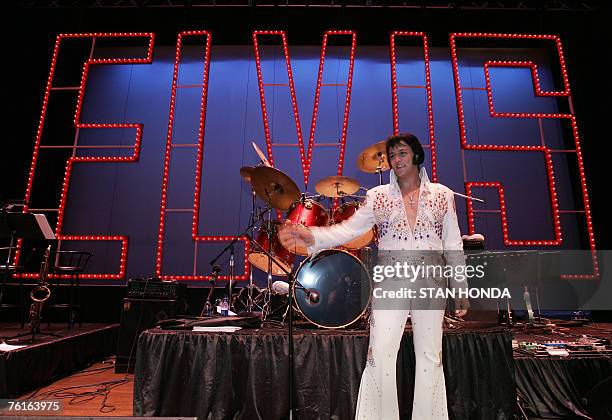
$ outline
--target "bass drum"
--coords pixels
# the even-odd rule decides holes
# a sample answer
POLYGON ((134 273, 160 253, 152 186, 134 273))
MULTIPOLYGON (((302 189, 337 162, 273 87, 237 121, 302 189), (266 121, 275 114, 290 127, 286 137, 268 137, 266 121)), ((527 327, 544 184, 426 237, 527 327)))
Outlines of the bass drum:
POLYGON ((359 320, 366 311, 370 303, 372 286, 370 276, 366 268, 356 257, 345 251, 330 249, 318 252, 305 259, 300 265, 295 276, 294 291, 294 299, 299 311, 307 320, 320 327, 332 329, 346 327, 359 320), (318 293, 319 297, 318 301, 314 302, 300 286, 318 293))

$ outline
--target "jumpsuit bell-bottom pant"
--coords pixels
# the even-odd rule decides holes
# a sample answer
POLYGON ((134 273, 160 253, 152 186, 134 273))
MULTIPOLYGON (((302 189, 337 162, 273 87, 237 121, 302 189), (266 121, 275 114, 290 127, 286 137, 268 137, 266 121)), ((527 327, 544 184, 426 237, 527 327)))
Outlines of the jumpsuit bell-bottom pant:
POLYGON ((371 312, 370 325, 370 340, 366 367, 362 374, 356 412, 356 420, 399 420, 396 374, 396 360, 408 315, 411 316, 416 365, 415 370, 415 381, 412 414, 412 420, 448 420, 445 382, 442 361, 442 328, 444 316, 444 309, 412 309, 392 310, 376 309, 371 312))

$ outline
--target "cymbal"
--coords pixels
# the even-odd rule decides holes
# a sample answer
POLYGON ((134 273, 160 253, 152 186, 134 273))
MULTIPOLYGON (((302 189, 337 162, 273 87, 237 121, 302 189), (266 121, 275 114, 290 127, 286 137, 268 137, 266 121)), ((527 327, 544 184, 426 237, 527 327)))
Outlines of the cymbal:
POLYGON ((344 176, 329 176, 322 179, 316 183, 315 188, 316 192, 322 195, 333 198, 337 197, 341 197, 353 194, 358 191, 360 186, 358 181, 352 178, 344 176))
POLYGON ((271 193, 270 198, 270 203, 273 208, 280 210, 287 210, 293 202, 297 201, 300 197, 300 191, 294 181, 287 175, 275 168, 264 166, 254 168, 251 174, 251 182, 255 192, 264 202, 268 203, 268 193, 271 193))
POLYGON ((362 171, 368 173, 376 173, 379 166, 382 171, 390 170, 390 167, 387 158, 385 146, 385 141, 380 141, 363 150, 359 155, 357 161, 357 167, 362 171))
POLYGON ((251 176, 255 167, 245 166, 240 169, 240 174, 244 181, 251 183, 251 176))

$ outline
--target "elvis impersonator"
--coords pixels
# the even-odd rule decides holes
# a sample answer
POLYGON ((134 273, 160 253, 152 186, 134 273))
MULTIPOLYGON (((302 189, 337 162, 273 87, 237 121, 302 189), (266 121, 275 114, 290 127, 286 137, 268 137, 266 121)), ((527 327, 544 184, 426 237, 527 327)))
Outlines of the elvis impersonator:
MULTIPOLYGON (((419 169, 424 159, 423 149, 416 137, 410 133, 389 137, 386 141, 386 153, 391 168, 390 183, 373 188, 367 192, 366 201, 353 216, 342 223, 327 227, 307 227, 286 223, 279 233, 281 241, 290 247, 297 246, 307 247, 309 253, 343 244, 365 233, 376 224, 378 229, 379 263, 382 254, 400 251, 436 252, 447 265, 465 264, 453 193, 447 186, 430 182, 424 169, 419 169)), ((396 361, 407 318, 411 317, 416 365, 412 420, 448 420, 446 390, 442 362, 442 331, 445 302, 422 309, 420 305, 408 302, 402 308, 390 310, 373 304, 370 320, 370 335, 367 362, 362 375, 356 410, 356 420, 399 420, 396 378, 396 361)), ((455 315, 464 317, 469 306, 467 298, 455 298, 455 315)), ((465 282, 460 284, 451 277, 449 287, 468 287, 465 282)))

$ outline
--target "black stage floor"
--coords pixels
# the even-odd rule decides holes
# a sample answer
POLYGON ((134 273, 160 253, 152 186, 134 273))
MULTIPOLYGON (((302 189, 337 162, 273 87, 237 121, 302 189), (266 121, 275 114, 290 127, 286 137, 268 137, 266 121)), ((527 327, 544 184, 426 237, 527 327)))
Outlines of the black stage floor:
POLYGON ((0 351, 0 398, 14 398, 84 368, 93 362, 100 360, 115 353, 119 324, 85 324, 67 330, 66 324, 41 324, 41 332, 55 334, 60 336, 37 335, 35 344, 28 344, 29 335, 22 337, 19 343, 7 338, 24 333, 29 333, 29 327, 20 328, 19 324, 11 323, 0 323, 0 338, 11 345, 17 344, 26 346, 8 351, 0 351))

